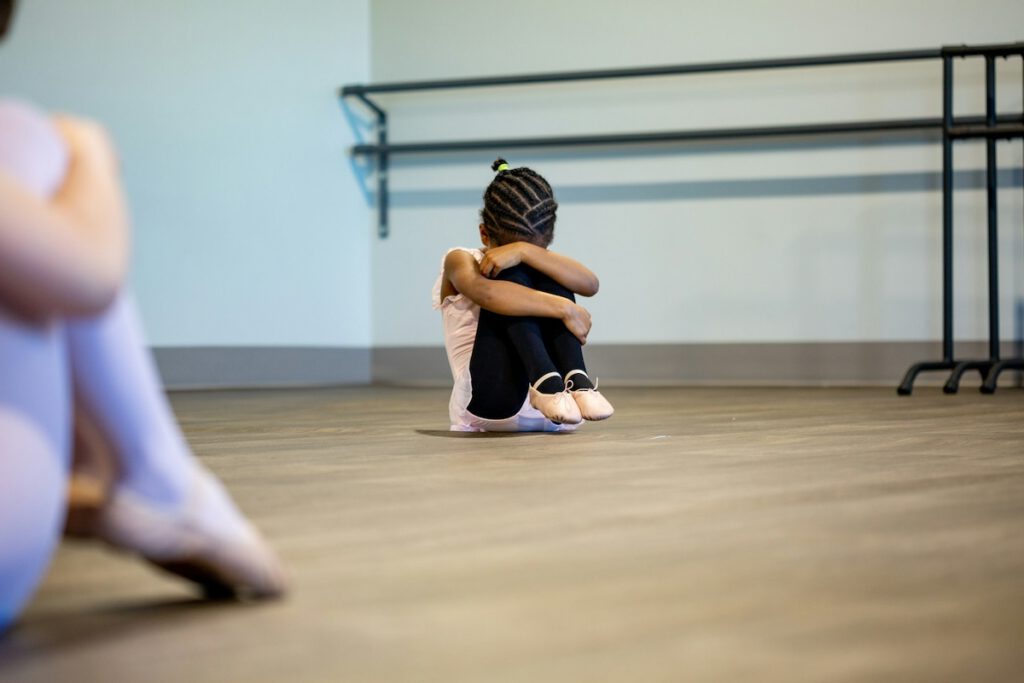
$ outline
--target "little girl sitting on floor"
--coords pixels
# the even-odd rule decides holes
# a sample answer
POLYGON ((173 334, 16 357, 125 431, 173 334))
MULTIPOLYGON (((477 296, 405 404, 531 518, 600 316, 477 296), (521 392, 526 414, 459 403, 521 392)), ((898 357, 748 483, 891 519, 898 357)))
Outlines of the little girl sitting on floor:
POLYGON ((592 323, 588 311, 575 303, 574 293, 590 297, 598 292, 598 278, 581 263, 546 249, 553 238, 557 206, 549 182, 528 167, 512 168, 501 158, 491 166, 497 174, 485 192, 479 232, 484 249, 454 248, 447 252, 433 292, 433 306, 442 312, 446 349, 454 380, 449 409, 452 431, 565 431, 574 429, 583 420, 601 420, 611 416, 614 410, 588 376, 581 351, 592 323))

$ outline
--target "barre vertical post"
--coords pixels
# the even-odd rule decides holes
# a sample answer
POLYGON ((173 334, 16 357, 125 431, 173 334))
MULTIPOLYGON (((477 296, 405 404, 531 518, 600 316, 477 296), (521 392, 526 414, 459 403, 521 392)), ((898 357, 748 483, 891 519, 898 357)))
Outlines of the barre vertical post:
POLYGON ((995 68, 994 55, 985 53, 985 108, 986 112, 982 135, 986 145, 986 191, 988 212, 987 231, 988 304, 989 341, 988 358, 965 360, 957 363, 943 387, 943 392, 947 394, 957 393, 961 379, 966 372, 974 370, 979 371, 983 387, 993 366, 998 362, 999 327, 998 272, 998 249, 996 191, 996 139, 993 134, 997 124, 995 113, 995 68))
MULTIPOLYGON (((997 137, 989 136, 986 141, 987 218, 988 260, 989 332, 989 359, 993 362, 999 361, 1000 349, 998 273, 998 236, 997 173, 997 137)), ((996 128, 996 99, 995 56, 986 55, 985 60, 986 106, 986 128, 996 128)))
POLYGON ((953 363, 954 352, 953 341, 953 141, 950 135, 950 130, 953 124, 953 59, 948 55, 943 57, 943 122, 942 145, 942 198, 943 203, 942 216, 943 328, 943 362, 953 363))
MULTIPOLYGON (((381 151, 377 156, 377 188, 378 210, 378 237, 387 238, 389 233, 388 212, 389 201, 388 192, 388 155, 387 151, 381 151)), ((378 144, 383 147, 387 144, 387 113, 379 109, 377 120, 377 134, 378 144)))
MULTIPOLYGON (((376 125, 378 149, 376 156, 377 197, 378 213, 378 236, 385 239, 388 235, 388 208, 389 204, 388 189, 388 168, 387 131, 388 119, 386 111, 361 91, 353 94, 375 113, 376 119, 376 125)), ((341 96, 346 96, 344 87, 341 96)))
POLYGON ((952 130, 955 123, 953 115, 954 57, 944 48, 942 54, 942 108, 942 273, 942 359, 938 361, 923 361, 910 365, 897 388, 897 393, 903 397, 912 394, 914 381, 920 373, 954 369, 957 365, 954 356, 953 324, 953 141, 952 130))

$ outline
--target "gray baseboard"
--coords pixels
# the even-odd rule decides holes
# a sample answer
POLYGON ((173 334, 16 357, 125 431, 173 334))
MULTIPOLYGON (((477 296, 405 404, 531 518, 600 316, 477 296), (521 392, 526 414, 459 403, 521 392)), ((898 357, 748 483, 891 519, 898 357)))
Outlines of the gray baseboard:
MULTIPOLYGON (((911 363, 940 356, 938 342, 823 342, 819 343, 765 343, 588 345, 585 350, 589 369, 606 385, 896 385, 911 363)), ((451 386, 451 377, 444 349, 439 346, 420 347, 341 348, 273 347, 159 347, 152 349, 165 384, 170 389, 293 387, 375 383, 410 386, 451 386)), ((957 358, 984 358, 988 354, 985 342, 967 342, 957 345, 957 358)), ((920 375, 920 384, 939 384, 946 380, 946 372, 920 375)), ((1004 358, 1021 354, 1020 348, 1006 342, 1002 351, 1004 358)), ((964 382, 973 382, 978 378, 969 375, 964 382)), ((1008 374, 1006 382, 1020 381, 1008 374)))
POLYGON ((153 352, 165 386, 169 389, 239 388, 364 384, 371 383, 371 350, 367 348, 271 347, 155 347, 153 352))
MULTIPOLYGON (((897 385, 910 364, 922 360, 939 358, 941 354, 939 342, 720 343, 716 344, 596 345, 586 347, 587 367, 607 385, 897 385)), ((439 386, 451 385, 451 378, 444 349, 440 347, 385 347, 373 349, 373 377, 375 382, 394 385, 439 386)), ((955 347, 959 358, 987 358, 985 342, 965 342, 955 347)), ((920 384, 939 384, 945 381, 948 373, 929 373, 920 375, 920 384)), ((1006 343, 1002 351, 1004 357, 1021 354, 1014 344, 1006 343)), ((976 380, 976 376, 965 379, 965 383, 976 380)))

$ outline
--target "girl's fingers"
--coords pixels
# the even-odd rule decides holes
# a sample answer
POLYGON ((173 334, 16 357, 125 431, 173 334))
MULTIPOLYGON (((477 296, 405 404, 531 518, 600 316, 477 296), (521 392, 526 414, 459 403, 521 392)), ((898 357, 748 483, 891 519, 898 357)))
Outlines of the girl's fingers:
POLYGON ((486 277, 493 278, 502 270, 494 262, 486 257, 481 263, 481 273, 486 277))

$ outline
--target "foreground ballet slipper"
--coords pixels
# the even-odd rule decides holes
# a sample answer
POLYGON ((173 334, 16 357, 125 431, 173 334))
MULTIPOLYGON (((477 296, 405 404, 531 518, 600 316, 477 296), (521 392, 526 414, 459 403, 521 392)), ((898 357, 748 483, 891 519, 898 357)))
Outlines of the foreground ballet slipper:
POLYGON ((593 388, 583 389, 572 389, 571 377, 576 374, 581 374, 589 380, 589 376, 584 371, 576 370, 567 374, 565 379, 567 389, 577 405, 582 418, 592 422, 606 419, 614 413, 614 408, 606 398, 598 391, 596 381, 593 388))
POLYGON ((115 490, 99 514, 93 534, 117 549, 139 554, 159 568, 197 583, 208 597, 238 596, 259 599, 279 597, 286 591, 286 581, 280 562, 259 533, 238 511, 221 485, 212 474, 197 465, 192 487, 186 501, 176 509, 164 509, 122 487, 115 490))
POLYGON ((538 379, 529 389, 530 404, 552 422, 558 424, 577 424, 581 422, 582 418, 579 408, 565 390, 552 394, 542 393, 536 388, 548 378, 559 376, 557 372, 551 372, 538 379))

